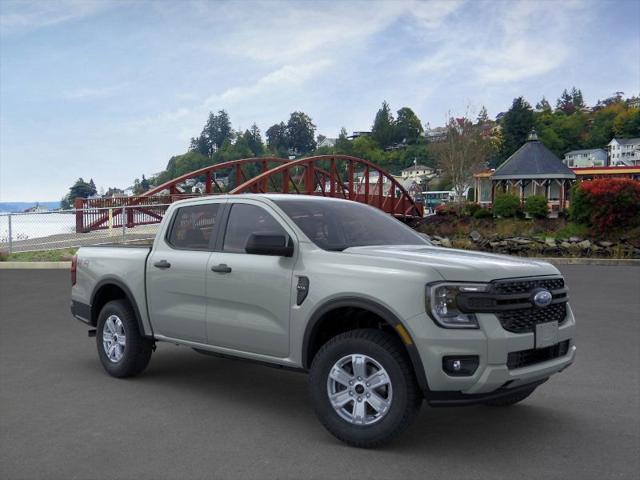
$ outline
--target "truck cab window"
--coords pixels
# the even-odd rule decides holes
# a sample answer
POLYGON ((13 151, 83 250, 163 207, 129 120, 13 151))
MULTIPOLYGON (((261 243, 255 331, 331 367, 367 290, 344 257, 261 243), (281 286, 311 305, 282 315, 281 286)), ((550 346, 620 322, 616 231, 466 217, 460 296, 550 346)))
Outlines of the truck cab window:
POLYGON ((219 204, 208 204, 204 205, 200 205, 181 207, 176 211, 174 220, 167 241, 170 245, 178 249, 197 250, 208 250, 216 231, 216 220, 219 209, 219 204))
POLYGON ((282 226, 264 209, 255 205, 238 203, 232 206, 227 225, 224 242, 223 251, 234 253, 245 253, 245 248, 250 235, 256 233, 281 235, 288 236, 282 226))

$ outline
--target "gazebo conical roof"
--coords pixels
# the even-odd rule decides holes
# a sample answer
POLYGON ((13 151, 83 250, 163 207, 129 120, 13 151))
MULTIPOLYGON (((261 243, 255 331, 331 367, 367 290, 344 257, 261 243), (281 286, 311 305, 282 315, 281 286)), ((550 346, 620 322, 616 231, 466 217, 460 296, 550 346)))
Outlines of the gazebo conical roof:
POLYGON ((539 140, 535 132, 533 130, 527 141, 500 166, 493 174, 491 178, 497 180, 538 179, 575 179, 575 173, 570 169, 552 152, 539 140))

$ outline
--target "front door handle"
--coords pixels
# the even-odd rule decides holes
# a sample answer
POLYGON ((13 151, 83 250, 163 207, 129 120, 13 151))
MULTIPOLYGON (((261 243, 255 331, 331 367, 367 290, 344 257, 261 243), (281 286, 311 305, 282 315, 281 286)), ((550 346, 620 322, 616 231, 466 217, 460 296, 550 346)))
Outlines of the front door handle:
POLYGON ((171 264, 165 260, 162 260, 154 263, 155 268, 166 269, 171 267, 171 264))
POLYGON ((220 264, 216 266, 212 266, 211 269, 213 272, 222 273, 230 273, 233 269, 225 264, 220 264))

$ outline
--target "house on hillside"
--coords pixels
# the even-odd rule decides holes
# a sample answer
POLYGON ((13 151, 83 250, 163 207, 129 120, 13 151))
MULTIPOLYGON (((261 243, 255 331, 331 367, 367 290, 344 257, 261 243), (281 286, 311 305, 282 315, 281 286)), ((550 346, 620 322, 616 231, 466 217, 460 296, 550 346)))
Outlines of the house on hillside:
POLYGON ((332 138, 324 137, 317 144, 317 148, 321 148, 326 147, 331 148, 335 147, 337 139, 336 138, 332 138))
POLYGON ((424 136, 427 140, 429 142, 435 143, 442 142, 446 140, 447 133, 447 129, 444 127, 440 127, 430 128, 429 124, 427 124, 427 128, 425 129, 424 136))
POLYGON ((347 137, 348 139, 353 140, 360 137, 365 136, 370 136, 372 132, 368 131, 354 131, 351 135, 347 137))
POLYGON ((418 164, 414 161, 414 165, 404 169, 401 172, 401 176, 403 180, 411 179, 416 181, 419 183, 423 183, 433 177, 436 173, 434 169, 424 165, 418 164))
POLYGON ((623 139, 619 138, 613 138, 607 146, 609 153, 609 166, 627 166, 631 167, 636 166, 640 166, 640 138, 623 139))
POLYGON ((484 206, 491 206, 496 196, 502 192, 507 192, 518 195, 524 204, 527 197, 535 195, 541 195, 546 196, 551 216, 556 216, 567 207, 567 200, 570 186, 576 177, 575 173, 570 169, 552 152, 539 140, 536 133, 532 131, 526 142, 499 167, 495 171, 485 170, 474 174, 475 186, 475 201, 484 206))
POLYGON ((566 153, 563 162, 570 168, 601 167, 607 166, 608 158, 607 151, 601 148, 596 149, 574 150, 566 153))

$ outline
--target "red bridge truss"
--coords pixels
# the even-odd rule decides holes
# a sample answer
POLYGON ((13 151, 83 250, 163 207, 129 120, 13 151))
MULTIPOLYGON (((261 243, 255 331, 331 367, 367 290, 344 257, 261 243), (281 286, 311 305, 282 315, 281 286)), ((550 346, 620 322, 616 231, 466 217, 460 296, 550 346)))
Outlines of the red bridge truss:
POLYGON ((250 193, 276 193, 299 194, 342 198, 374 206, 402 220, 411 223, 423 217, 423 206, 415 202, 398 181, 389 173, 373 163, 360 158, 341 155, 323 155, 294 160, 272 157, 252 158, 229 161, 209 166, 190 172, 151 189, 140 196, 99 199, 76 199, 76 231, 81 232, 116 227, 141 225, 157 223, 161 220, 168 204, 180 199, 203 195, 250 193), (189 179, 200 179, 204 185, 203 191, 183 193, 179 186, 189 179), (217 178, 226 175, 226 186, 217 178))

